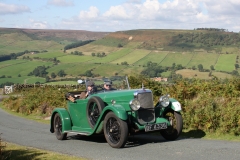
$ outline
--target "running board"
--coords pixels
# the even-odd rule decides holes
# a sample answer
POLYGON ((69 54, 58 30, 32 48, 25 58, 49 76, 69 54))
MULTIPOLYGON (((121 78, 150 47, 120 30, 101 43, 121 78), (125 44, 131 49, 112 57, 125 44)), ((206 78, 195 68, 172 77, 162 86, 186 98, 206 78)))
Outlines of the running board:
POLYGON ((75 131, 69 130, 71 131, 65 131, 62 133, 71 133, 75 134, 86 135, 86 136, 92 134, 89 132, 81 132, 75 131))

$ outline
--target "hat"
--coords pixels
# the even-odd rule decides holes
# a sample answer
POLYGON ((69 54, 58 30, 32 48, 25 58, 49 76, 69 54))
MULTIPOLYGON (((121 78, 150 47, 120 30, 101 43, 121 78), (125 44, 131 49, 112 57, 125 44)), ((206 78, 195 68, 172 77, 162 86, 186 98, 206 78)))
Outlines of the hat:
POLYGON ((104 81, 104 84, 108 85, 112 85, 112 81, 104 81))
POLYGON ((93 86, 94 84, 94 82, 90 81, 89 80, 86 84, 88 85, 86 86, 93 86))

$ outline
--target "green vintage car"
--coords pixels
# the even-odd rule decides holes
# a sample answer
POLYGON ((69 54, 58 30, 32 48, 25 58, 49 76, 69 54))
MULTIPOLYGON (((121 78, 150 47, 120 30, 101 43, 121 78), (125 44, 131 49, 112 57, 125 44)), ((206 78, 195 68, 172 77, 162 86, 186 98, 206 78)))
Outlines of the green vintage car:
MULTIPOLYGON (((62 140, 66 139, 68 133, 71 133, 89 136, 96 134, 104 134, 106 140, 111 147, 116 148, 120 148, 125 146, 129 135, 132 135, 140 133, 145 133, 158 132, 167 140, 174 140, 178 138, 182 131, 183 123, 181 113, 181 104, 176 99, 172 98, 167 94, 160 97, 158 103, 154 105, 152 91, 143 87, 139 89, 129 89, 129 83, 128 85, 128 89, 116 90, 106 92, 101 90, 92 94, 85 99, 79 99, 75 98, 74 101, 67 101, 67 110, 63 108, 57 108, 53 110, 51 117, 50 132, 55 133, 57 139, 62 140)), ((73 96, 81 92, 68 92, 67 95, 73 96)))

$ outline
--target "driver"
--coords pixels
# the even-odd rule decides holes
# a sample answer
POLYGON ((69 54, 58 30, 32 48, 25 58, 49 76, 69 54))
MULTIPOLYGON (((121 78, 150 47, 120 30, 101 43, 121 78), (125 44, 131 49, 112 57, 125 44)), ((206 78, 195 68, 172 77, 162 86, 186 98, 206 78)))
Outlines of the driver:
POLYGON ((109 91, 116 90, 115 88, 112 88, 112 81, 104 81, 104 86, 103 90, 105 91, 109 91))

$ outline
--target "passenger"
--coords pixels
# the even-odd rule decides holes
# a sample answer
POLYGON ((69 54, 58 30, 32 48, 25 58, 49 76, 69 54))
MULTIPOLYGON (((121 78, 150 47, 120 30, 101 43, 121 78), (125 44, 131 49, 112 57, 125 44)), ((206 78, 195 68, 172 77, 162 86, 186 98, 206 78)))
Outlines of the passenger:
POLYGON ((103 90, 105 91, 109 91, 116 90, 115 88, 112 88, 112 81, 104 81, 104 86, 103 90))
POLYGON ((80 93, 82 94, 78 94, 74 95, 74 97, 71 95, 68 96, 68 100, 72 101, 73 103, 75 100, 76 99, 83 99, 87 98, 87 97, 95 92, 96 92, 96 90, 94 82, 90 81, 88 81, 87 83, 86 81, 87 90, 83 92, 80 93))
POLYGON ((94 82, 90 81, 88 81, 86 85, 87 85, 87 90, 85 96, 85 98, 91 94, 94 94, 92 93, 96 92, 96 90, 94 82))

